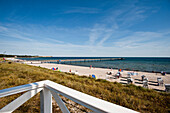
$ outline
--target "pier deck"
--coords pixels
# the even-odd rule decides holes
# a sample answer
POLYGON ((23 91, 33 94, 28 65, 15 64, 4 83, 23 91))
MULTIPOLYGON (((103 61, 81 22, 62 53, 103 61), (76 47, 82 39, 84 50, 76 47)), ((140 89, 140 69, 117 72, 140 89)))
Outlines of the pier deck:
MULTIPOLYGON (((51 62, 61 62, 59 63, 64 62, 89 62, 102 61, 109 61, 118 60, 122 60, 122 58, 101 58, 99 59, 70 59, 56 60, 41 60, 42 63, 51 62)), ((36 61, 30 61, 33 62, 38 62, 36 61)))

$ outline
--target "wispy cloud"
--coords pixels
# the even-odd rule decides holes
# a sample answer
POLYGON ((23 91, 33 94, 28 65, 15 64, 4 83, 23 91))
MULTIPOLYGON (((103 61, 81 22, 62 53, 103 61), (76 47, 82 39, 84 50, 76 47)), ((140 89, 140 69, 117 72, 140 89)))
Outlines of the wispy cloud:
MULTIPOLYGON (((8 25, 1 25, 0 28, 0 38, 4 37, 14 39, 19 39, 27 41, 31 41, 48 42, 54 43, 56 44, 77 43, 77 41, 74 41, 79 37, 81 38, 86 36, 88 31, 91 29, 75 28, 71 29, 58 27, 54 26, 50 26, 36 25, 26 25, 24 26, 20 25, 10 24, 8 25)), ((81 41, 80 39, 79 42, 81 41)))
POLYGON ((6 27, 2 26, 0 26, 0 32, 3 32, 8 30, 6 27))
POLYGON ((33 41, 33 39, 32 38, 28 38, 30 37, 26 34, 21 32, 16 29, 11 28, 4 26, 0 26, 0 35, 2 36, 14 38, 20 39, 28 41, 33 41))
MULTIPOLYGON (((127 36, 117 40, 113 42, 113 45, 118 47, 125 48, 136 48, 148 45, 154 47, 152 46, 156 46, 158 47, 167 45, 167 41, 168 43, 170 40, 170 33, 168 32, 130 32, 128 36, 127 34, 127 36), (163 38, 164 36, 164 40, 163 38)), ((148 48, 143 48, 146 49, 148 48)))
POLYGON ((112 34, 111 32, 109 33, 107 33, 100 41, 97 45, 100 46, 102 46, 104 42, 108 39, 109 39, 112 34))
POLYGON ((49 55, 51 54, 55 55, 59 54, 59 53, 63 55, 77 53, 81 54, 81 51, 88 50, 85 50, 89 47, 80 42, 82 40, 77 40, 79 44, 74 44, 76 43, 78 43, 74 40, 82 37, 80 36, 84 37, 84 36, 89 29, 84 28, 84 29, 77 28, 75 29, 58 28, 53 26, 45 26, 33 25, 35 26, 29 25, 22 26, 18 25, 17 24, 15 28, 13 24, 11 25, 1 25, 0 30, 0 40, 1 38, 0 46, 1 44, 0 52, 4 51, 5 49, 8 53, 15 54, 33 54, 46 55, 49 51, 49 55), (74 37, 77 35, 75 34, 79 34, 78 37, 74 37), (15 40, 18 39, 20 40, 15 40))
POLYGON ((94 26, 90 31, 88 43, 89 45, 102 46, 105 41, 109 38, 115 29, 116 28, 112 27, 111 28, 104 24, 95 24, 94 26))
MULTIPOLYGON (((92 29, 89 36, 89 44, 93 45, 93 44, 98 46, 102 46, 106 43, 108 43, 107 40, 114 37, 115 37, 116 39, 115 32, 121 33, 118 35, 122 35, 122 33, 127 31, 129 28, 137 23, 142 21, 146 18, 148 17, 147 12, 151 10, 155 10, 155 8, 150 7, 146 6, 142 6, 136 5, 138 2, 139 1, 135 1, 127 3, 122 3, 117 9, 115 8, 111 8, 105 11, 108 13, 105 15, 101 21, 101 22, 96 23, 92 29)), ((125 34, 127 35, 126 37, 130 34, 125 34)), ((133 32, 137 32, 135 31, 130 31, 133 32)), ((140 33, 142 34, 146 34, 144 33, 140 33)), ((115 41, 116 43, 117 39, 115 41)), ((138 46, 135 44, 134 44, 134 45, 138 46)), ((128 33, 130 33, 129 31, 128 33)), ((146 33, 147 34, 147 31, 146 33)))
POLYGON ((92 45, 93 45, 98 38, 99 36, 99 31, 98 33, 97 29, 92 29, 92 30, 89 37, 89 44, 92 45))

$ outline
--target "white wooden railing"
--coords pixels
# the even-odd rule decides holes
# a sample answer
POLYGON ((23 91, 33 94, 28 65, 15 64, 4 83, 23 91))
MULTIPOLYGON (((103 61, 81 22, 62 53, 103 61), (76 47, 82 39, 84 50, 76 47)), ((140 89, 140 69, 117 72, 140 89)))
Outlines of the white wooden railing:
POLYGON ((42 81, 28 84, 10 88, 6 89, 0 90, 0 98, 3 97, 19 93, 27 91, 27 92, 23 94, 19 97, 1 109, 0 108, 0 113, 11 113, 28 100, 39 92, 40 92, 40 109, 41 113, 52 113, 52 95, 58 104, 60 108, 63 113, 69 113, 69 111, 60 97, 59 94, 69 99, 90 109, 95 112, 100 113, 106 112, 123 113, 135 113, 137 112, 130 109, 111 103, 94 97, 80 92, 64 86, 53 82, 48 80, 44 80, 46 81, 42 81))

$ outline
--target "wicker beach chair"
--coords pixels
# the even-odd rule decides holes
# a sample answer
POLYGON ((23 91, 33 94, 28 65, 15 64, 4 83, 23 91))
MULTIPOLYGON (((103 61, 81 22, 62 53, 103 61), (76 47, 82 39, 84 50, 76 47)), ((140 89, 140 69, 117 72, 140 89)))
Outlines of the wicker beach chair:
POLYGON ((127 78, 127 84, 132 84, 133 83, 133 79, 131 78, 127 78))
POLYGON ((112 75, 112 72, 107 72, 108 75, 112 75))
POLYGON ((164 82, 161 77, 157 77, 158 86, 161 86, 159 85, 163 86, 164 82))
POLYGON ((157 77, 157 81, 158 83, 159 79, 163 79, 161 77, 157 77))
POLYGON ((143 81, 147 81, 148 82, 149 81, 148 78, 144 78, 143 81))
POLYGON ((162 79, 159 81, 159 85, 163 86, 164 85, 164 81, 162 79))
POLYGON ((148 88, 148 81, 146 80, 143 81, 143 86, 144 88, 148 88))
POLYGON ((118 73, 115 75, 118 79, 120 76, 120 74, 118 73))

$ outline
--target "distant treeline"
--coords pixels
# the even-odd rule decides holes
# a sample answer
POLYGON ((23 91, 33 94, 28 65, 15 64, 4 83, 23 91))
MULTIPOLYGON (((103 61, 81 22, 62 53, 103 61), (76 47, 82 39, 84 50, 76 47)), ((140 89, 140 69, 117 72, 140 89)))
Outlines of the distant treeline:
POLYGON ((0 57, 16 57, 14 56, 21 57, 40 57, 38 56, 25 55, 10 55, 4 54, 0 54, 0 57))

